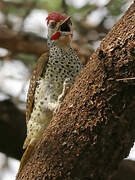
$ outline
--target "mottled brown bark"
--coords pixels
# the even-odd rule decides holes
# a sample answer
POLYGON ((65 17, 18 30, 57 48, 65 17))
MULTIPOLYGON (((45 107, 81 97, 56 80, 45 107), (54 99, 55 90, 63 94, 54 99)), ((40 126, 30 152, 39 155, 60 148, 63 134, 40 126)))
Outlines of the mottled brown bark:
POLYGON ((26 163, 17 177, 17 180, 29 180, 34 179, 39 180, 48 179, 46 180, 53 179, 61 180, 68 179, 82 179, 105 180, 115 171, 122 159, 128 155, 135 139, 135 85, 134 80, 117 80, 119 79, 135 77, 135 3, 130 8, 105 38, 98 49, 92 56, 87 65, 80 74, 74 85, 69 92, 62 103, 59 110, 44 133, 44 135, 35 147, 26 163))

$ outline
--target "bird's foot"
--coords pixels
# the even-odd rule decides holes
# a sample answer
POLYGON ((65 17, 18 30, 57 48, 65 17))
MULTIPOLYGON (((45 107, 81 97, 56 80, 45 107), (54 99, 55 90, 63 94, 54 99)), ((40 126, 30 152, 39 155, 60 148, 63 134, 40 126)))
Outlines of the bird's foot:
POLYGON ((63 84, 63 89, 62 93, 58 96, 58 100, 59 104, 62 102, 66 95, 71 86, 71 82, 70 78, 66 78, 63 84))
POLYGON ((63 84, 63 89, 62 93, 58 96, 57 105, 53 113, 54 115, 56 112, 60 107, 61 102, 62 102, 65 97, 71 86, 71 79, 70 78, 66 78, 63 84))

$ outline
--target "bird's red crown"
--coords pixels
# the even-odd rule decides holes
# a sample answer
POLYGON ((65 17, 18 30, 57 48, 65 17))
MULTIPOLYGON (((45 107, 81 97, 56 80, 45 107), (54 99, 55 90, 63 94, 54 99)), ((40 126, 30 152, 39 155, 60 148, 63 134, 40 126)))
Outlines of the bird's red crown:
POLYGON ((52 12, 49 14, 48 15, 47 19, 46 17, 47 23, 48 25, 50 20, 54 20, 56 22, 61 22, 59 21, 64 20, 68 17, 65 15, 61 14, 57 12, 52 12))

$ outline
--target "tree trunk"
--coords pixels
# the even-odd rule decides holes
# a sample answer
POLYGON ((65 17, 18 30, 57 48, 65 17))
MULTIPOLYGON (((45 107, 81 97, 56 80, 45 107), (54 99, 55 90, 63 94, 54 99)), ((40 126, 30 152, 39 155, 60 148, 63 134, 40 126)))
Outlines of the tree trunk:
POLYGON ((112 173, 116 170, 123 158, 127 157, 135 139, 135 1, 127 12, 113 28, 109 34, 104 38, 100 46, 90 59, 87 65, 80 74, 70 91, 65 98, 61 105, 59 110, 44 133, 42 137, 33 150, 28 160, 17 177, 17 180, 30 180, 34 179, 39 180, 49 179, 66 180, 64 179, 81 180, 87 179, 96 180, 107 180, 112 173))

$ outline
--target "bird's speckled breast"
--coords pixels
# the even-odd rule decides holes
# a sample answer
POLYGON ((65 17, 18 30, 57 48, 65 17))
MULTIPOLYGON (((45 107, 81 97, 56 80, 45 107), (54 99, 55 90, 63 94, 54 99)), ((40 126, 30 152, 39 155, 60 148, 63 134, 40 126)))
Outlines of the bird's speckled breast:
POLYGON ((44 83, 49 82, 50 86, 52 89, 52 94, 55 99, 56 100, 61 93, 63 88, 63 83, 66 78, 70 78, 71 79, 71 83, 72 85, 75 79, 75 78, 82 68, 81 62, 80 61, 74 50, 70 47, 69 48, 67 51, 64 51, 64 49, 58 47, 54 45, 50 48, 50 54, 48 62, 46 69, 44 69, 44 75, 43 73, 44 83))

